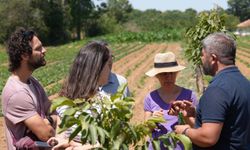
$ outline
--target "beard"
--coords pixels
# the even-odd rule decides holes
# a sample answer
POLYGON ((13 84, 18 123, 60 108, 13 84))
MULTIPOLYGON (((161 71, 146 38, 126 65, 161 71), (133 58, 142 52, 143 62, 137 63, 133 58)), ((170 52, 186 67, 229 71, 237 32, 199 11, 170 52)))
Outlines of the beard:
POLYGON ((205 75, 209 75, 213 76, 214 75, 213 70, 213 66, 206 62, 205 61, 202 65, 203 71, 205 75))
POLYGON ((46 59, 45 61, 44 57, 43 57, 39 59, 30 59, 28 62, 28 67, 31 68, 29 69, 33 71, 38 68, 42 66, 45 66, 46 64, 46 59))

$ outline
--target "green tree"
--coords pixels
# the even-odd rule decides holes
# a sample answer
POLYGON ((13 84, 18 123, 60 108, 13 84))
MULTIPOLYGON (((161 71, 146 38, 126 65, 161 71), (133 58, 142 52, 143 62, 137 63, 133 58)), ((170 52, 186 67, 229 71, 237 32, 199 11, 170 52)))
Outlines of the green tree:
POLYGON ((48 44, 51 45, 56 45, 68 42, 70 40, 69 27, 69 23, 68 23, 70 20, 69 14, 67 14, 66 7, 63 5, 62 0, 51 0, 47 1, 41 0, 32 0, 32 7, 33 7, 40 10, 42 13, 43 18, 42 18, 48 30, 47 31, 46 38, 43 42, 48 44))
MULTIPOLYGON (((76 35, 76 39, 79 40, 81 39, 81 32, 84 26, 87 26, 88 22, 88 19, 90 19, 95 7, 94 3, 90 0, 68 0, 67 3, 69 4, 70 8, 70 13, 72 17, 72 21, 71 24, 74 31, 75 29, 76 35)), ((96 18, 91 18, 94 19, 96 18)))
POLYGON ((31 7, 30 6, 30 0, 18 0, 20 1, 12 0, 1 0, 0 11, 0 19, 1 17, 0 26, 0 42, 2 43, 7 40, 8 36, 15 30, 15 28, 19 26, 33 28, 39 35, 43 40, 46 34, 48 29, 45 24, 42 17, 42 13, 39 9, 35 9, 31 7))
POLYGON ((185 17, 183 18, 186 22, 185 25, 186 27, 190 27, 196 24, 197 22, 197 15, 198 15, 197 11, 191 8, 187 9, 184 11, 184 13, 185 17))
POLYGON ((145 11, 133 10, 130 15, 129 20, 135 22, 142 31, 157 31, 177 29, 178 31, 185 29, 194 25, 196 21, 196 17, 197 13, 196 11, 192 9, 188 9, 183 12, 178 10, 168 11, 163 12, 153 9, 149 9, 145 11))
POLYGON ((190 62, 194 64, 196 76, 197 89, 199 93, 203 93, 204 89, 203 75, 202 71, 201 62, 200 55, 201 57, 201 51, 202 47, 201 42, 205 37, 211 33, 220 31, 222 32, 226 32, 225 25, 224 16, 220 15, 217 11, 213 10, 215 11, 200 13, 198 17, 198 23, 194 26, 188 29, 185 36, 187 43, 185 50, 185 54, 190 62))
POLYGON ((240 19, 240 21, 244 21, 248 19, 250 19, 250 0, 228 0, 228 3, 229 7, 228 11, 232 14, 239 17, 240 19))
POLYGON ((108 16, 113 17, 114 17, 117 22, 120 23, 126 22, 128 17, 128 12, 129 14, 132 10, 132 6, 129 2, 128 0, 108 0, 107 3, 107 10, 108 16))

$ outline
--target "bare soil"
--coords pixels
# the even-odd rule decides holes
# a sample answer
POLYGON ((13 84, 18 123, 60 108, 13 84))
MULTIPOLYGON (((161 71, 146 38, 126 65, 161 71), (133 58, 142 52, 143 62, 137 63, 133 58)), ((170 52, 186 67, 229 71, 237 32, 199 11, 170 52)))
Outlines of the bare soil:
MULTIPOLYGON (((132 119, 132 122, 136 123, 140 122, 144 120, 144 116, 143 105, 144 97, 151 91, 155 89, 159 86, 157 79, 145 76, 145 74, 153 65, 153 60, 156 53, 162 52, 171 51, 175 53, 179 64, 183 65, 187 64, 185 59, 182 59, 182 49, 179 43, 160 44, 158 43, 152 44, 147 44, 141 49, 128 55, 117 61, 113 65, 113 71, 121 75, 126 76, 127 80, 128 80, 130 92, 133 94, 135 101, 135 106, 133 110, 134 115, 132 119)), ((7 150, 6 143, 3 125, 3 119, 1 116, 0 121, 0 150, 7 150)), ((236 63, 243 74, 249 78, 250 76, 250 69, 246 67, 243 63, 238 61, 236 63)), ((194 77, 192 77, 181 76, 184 78, 188 78, 190 79, 194 77)), ((54 95, 51 97, 55 97, 58 95, 54 95)))

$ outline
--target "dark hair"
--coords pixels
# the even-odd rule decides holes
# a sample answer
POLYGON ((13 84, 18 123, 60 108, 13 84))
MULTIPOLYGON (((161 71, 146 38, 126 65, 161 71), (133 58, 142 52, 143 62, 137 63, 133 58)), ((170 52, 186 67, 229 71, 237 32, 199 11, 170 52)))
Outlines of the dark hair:
POLYGON ((36 35, 34 31, 30 30, 27 30, 21 27, 22 28, 18 28, 14 33, 12 33, 7 43, 7 53, 9 57, 9 71, 12 72, 19 68, 21 64, 22 58, 21 56, 24 54, 32 55, 32 48, 29 42, 32 40, 35 35, 36 35))
POLYGON ((88 43, 97 43, 101 45, 108 46, 108 42, 104 40, 93 40, 88 43))
POLYGON ((60 96, 64 96, 68 98, 73 99, 82 98, 87 99, 96 94, 97 91, 99 87, 98 82, 101 72, 102 71, 110 56, 109 51, 109 49, 105 46, 99 43, 95 42, 88 43, 85 47, 81 48, 74 61, 72 65, 70 70, 69 75, 64 84, 60 93, 60 96))
POLYGON ((225 33, 218 32, 216 33, 211 34, 205 38, 202 42, 202 46, 206 52, 215 54, 218 58, 221 63, 225 65, 233 65, 235 64, 236 48, 236 43, 234 39, 232 37, 225 33))

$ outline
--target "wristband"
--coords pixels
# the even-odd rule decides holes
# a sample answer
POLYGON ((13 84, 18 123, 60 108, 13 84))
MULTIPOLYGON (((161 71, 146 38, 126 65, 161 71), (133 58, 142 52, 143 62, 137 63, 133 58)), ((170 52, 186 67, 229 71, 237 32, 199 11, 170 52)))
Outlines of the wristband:
POLYGON ((187 130, 191 128, 188 127, 184 129, 182 133, 183 134, 186 136, 187 136, 186 131, 187 133, 187 130))

